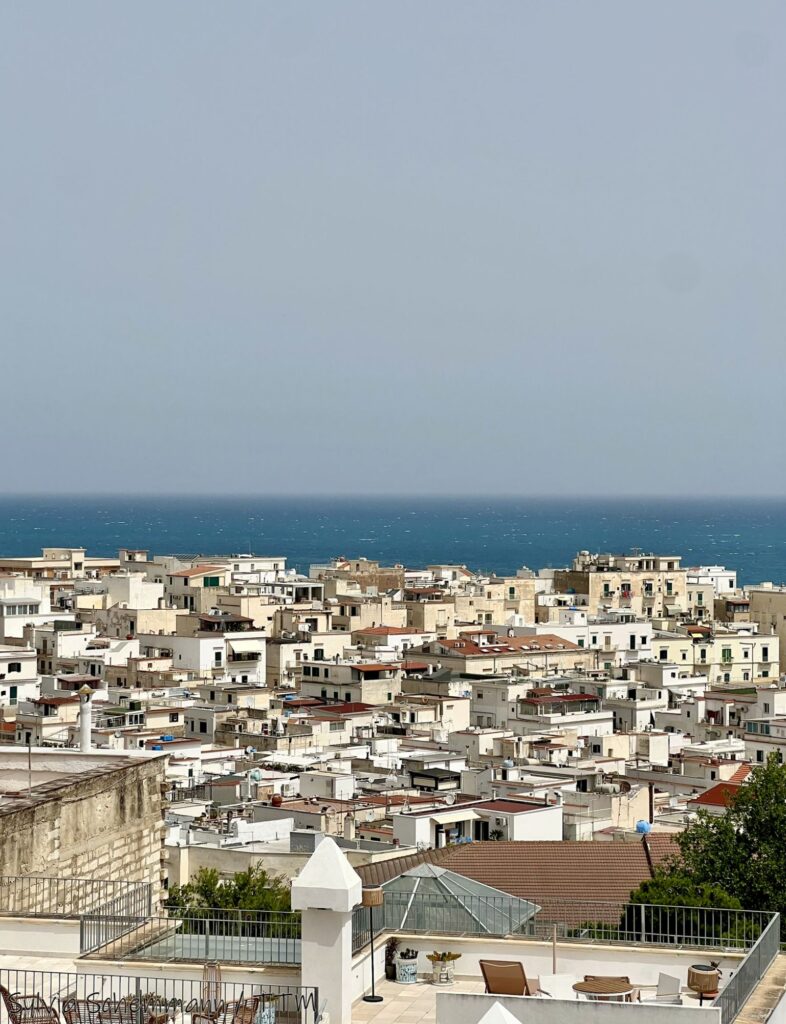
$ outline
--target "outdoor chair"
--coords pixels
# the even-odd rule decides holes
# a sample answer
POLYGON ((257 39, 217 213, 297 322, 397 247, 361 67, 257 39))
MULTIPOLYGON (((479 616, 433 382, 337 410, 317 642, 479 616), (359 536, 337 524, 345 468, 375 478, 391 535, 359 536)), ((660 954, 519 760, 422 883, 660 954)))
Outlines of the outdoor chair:
POLYGON ((227 1003, 218 1013, 213 1015, 206 1013, 192 1013, 191 1018, 192 1024, 253 1024, 259 1007, 261 996, 254 996, 246 997, 227 1003))
POLYGON ((62 1008, 63 1016, 67 1024, 99 1024, 99 1015, 100 1003, 94 999, 85 999, 69 998, 63 1001, 62 1008))
POLYGON ((524 995, 528 996, 537 994, 537 986, 529 982, 522 964, 517 961, 502 961, 480 960, 479 962, 485 984, 486 992, 490 994, 507 995, 524 995))
MULTIPOLYGON (((645 997, 640 997, 642 1002, 657 1003, 682 1004, 680 979, 660 972, 658 976, 658 981, 654 995, 649 995, 645 997)), ((654 986, 644 986, 651 989, 654 986)))
POLYGON ((21 995, 16 993, 12 994, 5 986, 0 986, 0 995, 5 1006, 11 1024, 60 1024, 59 1017, 56 1011, 46 1003, 40 995, 21 995))
POLYGON ((139 1024, 140 1019, 144 1024, 164 1024, 167 1018, 165 1014, 157 1014, 143 1005, 140 1014, 136 1001, 132 999, 118 1000, 94 998, 79 999, 69 998, 63 1002, 63 1014, 66 1024, 139 1024))

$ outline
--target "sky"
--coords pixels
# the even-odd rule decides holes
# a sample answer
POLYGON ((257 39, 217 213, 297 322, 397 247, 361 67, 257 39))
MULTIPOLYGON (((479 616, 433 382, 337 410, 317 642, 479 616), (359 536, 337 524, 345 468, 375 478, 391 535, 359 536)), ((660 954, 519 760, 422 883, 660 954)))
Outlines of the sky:
POLYGON ((786 346, 786 6, 781 1, 429 0, 299 2, 295 0, 39 1, 0 4, 0 307, 3 357, 0 368, 3 492, 558 494, 760 495, 786 493, 784 361, 786 346))

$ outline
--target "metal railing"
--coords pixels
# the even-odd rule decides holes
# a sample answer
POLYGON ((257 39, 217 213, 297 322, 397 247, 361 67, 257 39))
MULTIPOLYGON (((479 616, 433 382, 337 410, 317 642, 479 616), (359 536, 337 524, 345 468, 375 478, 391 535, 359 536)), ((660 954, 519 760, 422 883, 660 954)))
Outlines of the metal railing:
MULTIPOLYGON (((372 931, 371 926, 371 908, 360 905, 354 909, 352 917, 352 950, 353 954, 359 951, 370 943, 372 931)), ((385 913, 383 908, 375 908, 373 920, 373 931, 374 937, 387 930, 395 930, 394 926, 387 927, 385 913)))
POLYGON ((226 963, 280 965, 296 965, 300 963, 301 916, 299 912, 252 911, 223 909, 207 909, 179 913, 173 910, 170 917, 158 916, 129 917, 125 916, 86 915, 80 921, 80 950, 82 954, 98 952, 123 960, 166 962, 203 962, 215 960, 226 963))
POLYGON ((152 908, 152 885, 148 882, 118 881, 78 878, 61 878, 42 876, 0 876, 0 915, 11 916, 78 917, 86 913, 98 916, 122 914, 136 916, 150 915, 152 908))
POLYGON ((721 1024, 730 1024, 736 1017, 779 952, 780 948, 780 914, 773 914, 748 954, 715 999, 712 1005, 721 1009, 721 1024))
MULTIPOLYGON (((155 976, 52 972, 1 969, 0 984, 14 994, 40 996, 62 1021, 63 1003, 69 999, 88 999, 99 1009, 109 1003, 122 1003, 137 1010, 140 1024, 151 1018, 165 1015, 171 1021, 183 1021, 183 1014, 203 1013, 216 1020, 230 1002, 257 995, 260 1001, 254 1024, 319 1024, 320 1004, 318 988, 311 986, 289 985, 281 986, 243 982, 234 983, 208 979, 200 980, 155 976)), ((0 1000, 0 1024, 6 1024, 8 1017, 4 1006, 0 1000)))
MULTIPOLYGON (((374 933, 401 931, 426 934, 511 936, 536 940, 551 940, 555 935, 559 941, 628 945, 644 945, 740 951, 751 950, 772 922, 773 915, 766 912, 709 908, 696 908, 610 902, 545 899, 529 913, 526 904, 507 897, 405 893, 386 891, 382 908, 375 908, 374 933)), ((357 907, 352 915, 352 950, 357 951, 369 942, 371 929, 367 908, 357 907)))

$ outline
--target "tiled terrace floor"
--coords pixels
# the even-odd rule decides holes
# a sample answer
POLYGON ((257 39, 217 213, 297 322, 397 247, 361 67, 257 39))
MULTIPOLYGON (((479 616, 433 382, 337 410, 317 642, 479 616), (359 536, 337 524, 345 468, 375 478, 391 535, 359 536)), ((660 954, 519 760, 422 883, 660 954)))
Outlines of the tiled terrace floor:
MULTIPOLYGON (((400 985, 394 982, 383 980, 377 986, 377 994, 383 996, 383 1003, 366 1003, 361 1000, 356 1001, 352 1008, 352 1021, 361 1024, 435 1024, 436 1018, 435 1008, 436 995, 440 988, 422 980, 414 985, 400 985)), ((485 991, 482 979, 456 977, 455 982, 450 991, 461 992, 481 993, 485 991)))

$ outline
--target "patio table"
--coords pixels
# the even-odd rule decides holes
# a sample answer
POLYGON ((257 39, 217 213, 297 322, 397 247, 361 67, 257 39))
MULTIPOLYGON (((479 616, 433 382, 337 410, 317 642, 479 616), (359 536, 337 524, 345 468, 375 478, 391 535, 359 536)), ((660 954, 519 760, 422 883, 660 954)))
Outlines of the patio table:
POLYGON ((592 980, 576 982, 572 987, 577 994, 585 994, 589 1000, 623 1000, 635 991, 635 987, 628 982, 623 982, 616 978, 607 978, 599 977, 592 980))

